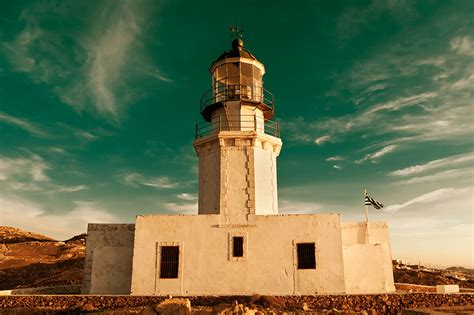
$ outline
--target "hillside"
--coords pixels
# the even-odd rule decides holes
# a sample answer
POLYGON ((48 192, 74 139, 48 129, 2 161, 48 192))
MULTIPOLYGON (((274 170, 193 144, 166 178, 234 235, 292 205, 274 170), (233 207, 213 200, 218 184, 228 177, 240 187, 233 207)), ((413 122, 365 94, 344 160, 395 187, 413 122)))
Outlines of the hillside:
POLYGON ((20 288, 50 286, 59 285, 76 284, 80 284, 82 280, 83 264, 85 253, 85 243, 86 235, 82 234, 65 241, 58 241, 45 236, 20 230, 15 228, 4 226, 0 226, 0 277, 2 280, 0 283, 0 290, 20 288))

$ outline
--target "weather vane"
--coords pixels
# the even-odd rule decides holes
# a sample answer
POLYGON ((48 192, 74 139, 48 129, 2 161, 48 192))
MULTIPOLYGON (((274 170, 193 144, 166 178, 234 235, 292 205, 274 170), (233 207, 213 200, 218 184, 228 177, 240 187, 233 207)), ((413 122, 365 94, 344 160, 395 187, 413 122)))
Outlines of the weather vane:
POLYGON ((229 30, 231 37, 240 38, 240 40, 243 36, 244 31, 242 27, 235 25, 229 27, 229 30))

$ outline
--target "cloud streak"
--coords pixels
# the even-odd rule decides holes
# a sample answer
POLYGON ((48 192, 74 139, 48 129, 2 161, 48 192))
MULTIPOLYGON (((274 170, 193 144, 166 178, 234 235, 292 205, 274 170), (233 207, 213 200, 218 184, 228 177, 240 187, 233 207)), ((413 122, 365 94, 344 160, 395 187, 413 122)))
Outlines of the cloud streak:
POLYGON ((364 161, 371 160, 373 161, 379 159, 384 156, 394 151, 397 146, 395 145, 389 145, 373 153, 367 154, 364 158, 354 161, 358 164, 360 164, 364 162, 364 161))
POLYGON ((32 154, 30 158, 16 158, 0 157, 0 181, 10 180, 14 178, 30 181, 36 182, 49 181, 49 177, 46 175, 46 171, 50 168, 49 164, 44 161, 40 156, 32 154))
POLYGON ((164 82, 171 82, 152 61, 144 47, 145 34, 152 22, 151 17, 158 12, 160 6, 157 2, 145 1, 103 1, 98 5, 96 4, 67 0, 59 3, 40 1, 23 10, 20 19, 24 25, 23 30, 11 41, 7 42, 1 47, 15 70, 27 73, 33 81, 47 83, 61 100, 79 111, 89 109, 112 121, 118 121, 124 107, 133 102, 146 92, 140 85, 130 83, 149 77, 164 82), (67 28, 68 23, 60 30, 52 30, 50 24, 66 21, 74 21, 75 28, 67 28))
POLYGON ((0 112, 0 121, 2 121, 5 123, 15 126, 24 130, 28 132, 33 135, 41 137, 47 137, 48 135, 47 133, 35 124, 25 119, 16 117, 2 112, 0 112))
POLYGON ((434 191, 429 192, 409 200, 401 204, 393 205, 389 206, 384 210, 387 212, 397 212, 401 210, 418 204, 422 204, 435 203, 441 201, 447 201, 452 200, 460 196, 471 196, 471 202, 472 198, 473 188, 464 188, 460 189, 452 188, 442 188, 434 191))
POLYGON ((441 159, 434 160, 427 163, 411 166, 398 170, 393 171, 389 174, 392 176, 408 176, 424 172, 449 166, 454 167, 458 166, 463 163, 470 162, 474 161, 474 154, 469 153, 467 154, 457 155, 441 159))
POLYGON ((57 214, 48 213, 41 205, 28 200, 11 196, 6 196, 0 195, 0 207, 2 211, 0 214, 0 218, 3 225, 18 227, 25 230, 44 234, 59 239, 66 239, 78 234, 87 232, 87 223, 108 223, 119 222, 119 218, 108 211, 95 202, 85 201, 74 201, 72 209, 63 213, 57 214))
POLYGON ((331 141, 331 137, 328 135, 323 136, 319 137, 314 140, 315 144, 319 145, 320 146, 327 142, 331 141))
POLYGON ((170 189, 177 188, 180 184, 176 182, 173 182, 170 178, 165 176, 153 177, 146 177, 138 173, 127 173, 122 176, 122 182, 127 185, 135 187, 145 186, 150 187, 161 189, 170 189))

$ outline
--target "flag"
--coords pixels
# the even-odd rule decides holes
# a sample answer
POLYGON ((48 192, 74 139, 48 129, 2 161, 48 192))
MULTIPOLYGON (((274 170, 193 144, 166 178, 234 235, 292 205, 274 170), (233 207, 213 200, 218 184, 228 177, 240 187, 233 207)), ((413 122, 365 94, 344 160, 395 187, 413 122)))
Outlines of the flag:
POLYGON ((365 193, 365 205, 368 206, 372 206, 376 209, 379 209, 383 208, 383 204, 380 203, 375 200, 368 195, 366 191, 365 193))

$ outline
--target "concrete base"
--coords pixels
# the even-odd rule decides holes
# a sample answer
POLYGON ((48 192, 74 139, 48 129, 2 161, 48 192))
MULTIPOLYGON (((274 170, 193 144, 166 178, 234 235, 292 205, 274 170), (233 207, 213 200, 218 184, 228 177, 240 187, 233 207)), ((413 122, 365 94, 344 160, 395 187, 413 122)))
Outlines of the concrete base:
POLYGON ((459 286, 457 285, 436 285, 436 289, 437 293, 445 294, 452 293, 459 293, 459 286))

